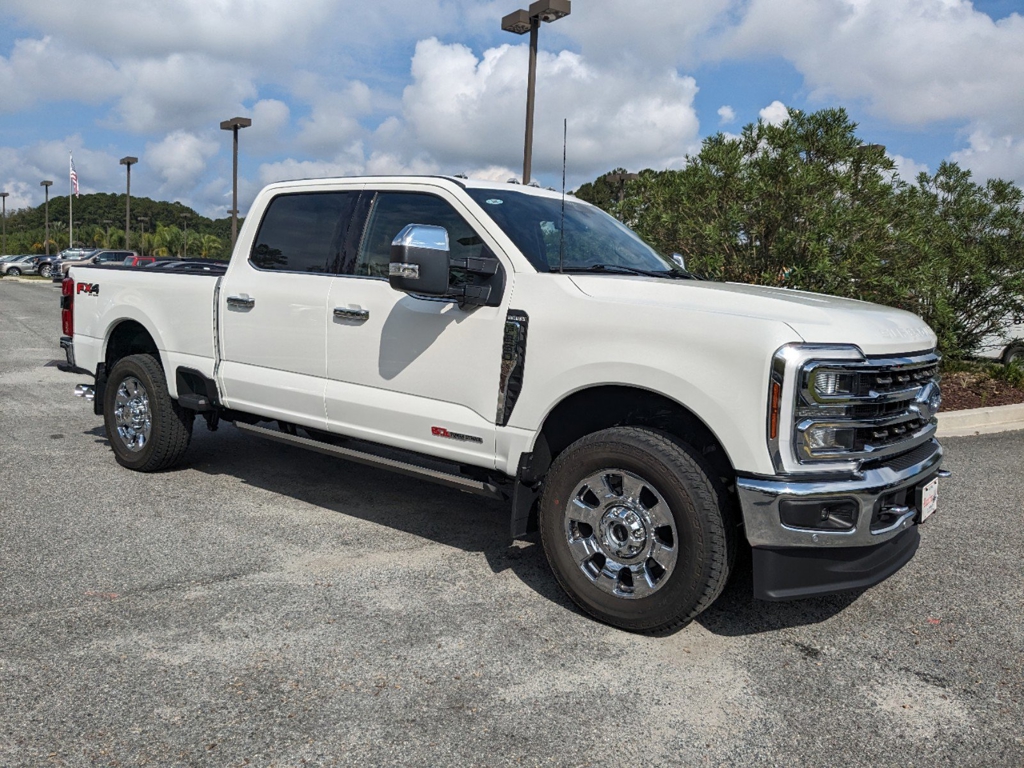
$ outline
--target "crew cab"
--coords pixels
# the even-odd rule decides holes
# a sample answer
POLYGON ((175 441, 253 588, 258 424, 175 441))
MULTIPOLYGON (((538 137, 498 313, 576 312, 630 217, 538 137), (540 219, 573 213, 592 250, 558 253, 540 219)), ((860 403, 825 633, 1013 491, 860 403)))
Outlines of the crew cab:
POLYGON ((70 369, 94 378, 77 389, 102 417, 116 461, 130 469, 149 473, 182 460, 197 416, 212 430, 227 420, 246 433, 432 480, 455 488, 508 501, 513 538, 537 531, 556 579, 578 605, 602 621, 630 630, 659 633, 684 625, 712 603, 724 587, 744 538, 752 548, 754 596, 772 601, 865 588, 890 576, 911 559, 920 543, 919 527, 935 509, 943 452, 934 435, 940 399, 935 335, 918 316, 881 306, 809 293, 699 280, 599 209, 572 197, 531 187, 446 177, 360 177, 274 183, 261 191, 251 206, 226 271, 184 272, 73 265, 62 287, 63 346, 70 369))

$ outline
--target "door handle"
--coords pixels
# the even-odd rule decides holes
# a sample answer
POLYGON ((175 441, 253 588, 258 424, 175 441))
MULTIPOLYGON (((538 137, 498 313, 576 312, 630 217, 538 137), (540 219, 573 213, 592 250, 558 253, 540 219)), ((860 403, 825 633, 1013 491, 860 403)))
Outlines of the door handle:
POLYGON ((335 307, 333 313, 335 318, 360 321, 360 322, 368 320, 369 316, 369 310, 358 308, 349 308, 335 307))
POLYGON ((228 296, 226 299, 227 304, 230 306, 249 309, 255 305, 255 299, 244 294, 236 296, 228 296))

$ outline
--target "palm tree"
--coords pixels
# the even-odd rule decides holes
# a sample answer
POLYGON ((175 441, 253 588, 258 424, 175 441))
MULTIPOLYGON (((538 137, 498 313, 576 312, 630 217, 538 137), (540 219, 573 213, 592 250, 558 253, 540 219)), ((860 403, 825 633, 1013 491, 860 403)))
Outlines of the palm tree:
POLYGON ((173 256, 180 256, 183 250, 184 240, 183 232, 177 226, 165 226, 158 224, 153 239, 153 254, 164 257, 173 256))
POLYGON ((207 258, 212 259, 219 255, 222 251, 224 247, 223 241, 215 235, 210 234, 202 235, 200 246, 200 254, 202 258, 207 258))

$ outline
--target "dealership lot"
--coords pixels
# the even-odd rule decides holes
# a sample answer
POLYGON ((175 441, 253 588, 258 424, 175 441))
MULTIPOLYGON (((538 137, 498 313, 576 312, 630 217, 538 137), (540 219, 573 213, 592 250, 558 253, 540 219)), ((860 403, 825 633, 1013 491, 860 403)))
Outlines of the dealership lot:
POLYGON ((70 392, 83 379, 46 365, 60 357, 56 286, 0 282, 0 765, 269 765, 381 763, 411 765, 819 764, 872 765, 1019 765, 1024 763, 1024 525, 1024 431, 950 440, 938 512, 922 529, 922 550, 900 574, 866 593, 781 604, 751 601, 749 572, 740 572, 720 600, 693 624, 668 638, 637 637, 596 623, 575 610, 551 577, 538 543, 508 543, 506 507, 433 485, 243 436, 228 424, 212 434, 199 422, 184 467, 152 476, 131 473, 115 464, 98 417, 70 392))

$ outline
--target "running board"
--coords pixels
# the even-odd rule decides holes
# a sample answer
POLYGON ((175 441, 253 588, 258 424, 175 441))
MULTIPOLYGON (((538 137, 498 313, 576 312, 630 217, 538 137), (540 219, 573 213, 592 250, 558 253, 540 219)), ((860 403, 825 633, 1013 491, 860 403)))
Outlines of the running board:
POLYGON ((368 453, 334 445, 280 431, 236 421, 233 425, 241 431, 276 441, 359 463, 377 467, 447 486, 459 490, 500 500, 507 498, 496 485, 459 475, 444 472, 368 453))

